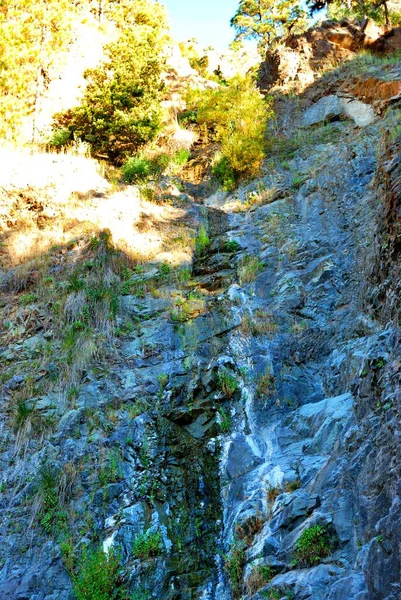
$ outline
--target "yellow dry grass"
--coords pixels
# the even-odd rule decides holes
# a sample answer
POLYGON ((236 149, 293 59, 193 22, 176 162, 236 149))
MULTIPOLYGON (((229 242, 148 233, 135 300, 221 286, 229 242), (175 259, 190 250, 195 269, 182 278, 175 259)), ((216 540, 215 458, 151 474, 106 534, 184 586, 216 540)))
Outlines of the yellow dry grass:
POLYGON ((0 256, 2 269, 19 265, 42 256, 53 246, 67 246, 73 240, 106 229, 110 230, 114 245, 136 261, 153 260, 166 261, 176 265, 190 262, 192 250, 192 239, 182 235, 186 211, 169 203, 156 204, 145 200, 136 186, 112 186, 102 175, 102 168, 97 161, 87 157, 62 154, 39 153, 32 155, 27 151, 4 149, 0 151, 2 168, 0 176, 0 256))

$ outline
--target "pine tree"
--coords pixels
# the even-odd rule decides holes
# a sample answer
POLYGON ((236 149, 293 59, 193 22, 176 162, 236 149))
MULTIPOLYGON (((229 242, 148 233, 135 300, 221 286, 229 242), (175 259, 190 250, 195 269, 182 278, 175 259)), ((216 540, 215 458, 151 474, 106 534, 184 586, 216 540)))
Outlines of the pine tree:
POLYGON ((357 19, 361 19, 367 17, 371 17, 379 21, 383 19, 383 14, 386 25, 390 25, 391 17, 387 0, 376 0, 372 1, 360 0, 306 0, 311 12, 313 12, 324 9, 328 9, 329 16, 335 18, 340 18, 344 16, 353 17, 357 19))
POLYGON ((116 164, 121 164, 124 160, 157 135, 161 125, 160 104, 160 96, 162 89, 163 51, 166 32, 166 21, 163 7, 156 2, 145 0, 121 0, 109 6, 107 15, 116 25, 120 33, 117 40, 105 48, 107 60, 98 67, 87 71, 85 75, 88 83, 81 105, 55 116, 55 127, 69 132, 69 139, 78 138, 90 144, 94 156, 107 159, 116 164))
POLYGON ((298 31, 303 28, 306 22, 306 12, 301 8, 300 3, 293 0, 240 0, 238 8, 236 13, 232 19, 231 24, 234 28, 236 32, 236 39, 256 39, 261 50, 263 51, 272 44, 275 39, 298 31))

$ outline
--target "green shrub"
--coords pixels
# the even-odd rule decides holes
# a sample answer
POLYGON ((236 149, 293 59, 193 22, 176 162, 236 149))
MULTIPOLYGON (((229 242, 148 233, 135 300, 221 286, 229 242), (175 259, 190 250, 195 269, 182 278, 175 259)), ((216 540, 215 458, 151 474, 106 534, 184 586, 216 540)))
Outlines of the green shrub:
POLYGON ((118 576, 120 567, 118 558, 111 550, 107 555, 101 547, 95 550, 85 550, 77 563, 78 572, 72 575, 73 587, 77 600, 110 600, 117 597, 118 576))
POLYGON ((150 176, 152 170, 152 166, 151 162, 147 159, 141 156, 136 156, 129 159, 123 164, 122 168, 123 178, 125 182, 133 184, 145 182, 150 176))
POLYGON ((131 2, 129 10, 123 3, 111 3, 109 8, 117 22, 118 38, 105 47, 105 61, 97 67, 84 72, 87 83, 81 104, 54 117, 54 128, 69 131, 71 137, 90 144, 94 157, 105 159, 118 166, 156 137, 162 126, 160 101, 163 85, 161 76, 164 68, 163 47, 165 43, 166 22, 164 8, 156 2, 131 2))
POLYGON ((210 240, 208 236, 207 231, 204 225, 202 224, 201 223, 195 243, 196 254, 199 256, 202 255, 210 244, 210 240))
POLYGON ((246 560, 245 553, 245 546, 237 542, 231 547, 229 554, 224 557, 224 567, 229 580, 231 589, 235 598, 240 597, 242 590, 243 573, 246 560))
POLYGON ((197 123, 207 129, 209 136, 221 143, 221 158, 214 167, 214 174, 226 189, 232 189, 240 178, 255 176, 259 171, 265 155, 265 136, 268 118, 273 114, 269 105, 270 99, 264 99, 256 88, 251 76, 234 78, 230 85, 204 91, 192 91, 189 95, 187 101, 189 110, 196 110, 197 123))
POLYGON ((28 293, 30 294, 24 294, 19 297, 18 302, 20 305, 25 307, 33 303, 37 300, 37 296, 33 293, 28 293))
POLYGON ((256 390, 258 396, 265 396, 271 393, 273 387, 274 381, 272 376, 270 372, 266 370, 266 373, 262 374, 259 378, 257 383, 256 390))
POLYGON ((228 157, 221 157, 214 165, 212 168, 212 174, 218 181, 223 191, 231 191, 235 188, 236 184, 236 178, 234 170, 231 166, 228 157))
POLYGON ((242 284, 254 282, 259 273, 261 273, 264 267, 263 263, 255 256, 244 256, 240 262, 238 268, 238 274, 241 286, 242 284))
POLYGON ((241 250, 241 246, 238 242, 234 240, 230 240, 230 241, 225 242, 221 248, 222 252, 233 253, 235 253, 241 250))
POLYGON ((67 524, 68 516, 67 512, 62 508, 60 498, 60 482, 50 466, 45 466, 41 468, 39 483, 39 492, 41 500, 40 524, 48 535, 55 533, 59 533, 65 529, 67 524))
POLYGON ((178 166, 182 166, 185 165, 188 160, 190 156, 190 152, 188 150, 184 149, 180 149, 174 154, 173 159, 174 164, 178 166))
POLYGON ((303 566, 310 567, 320 563, 323 558, 327 557, 330 553, 331 548, 329 536, 326 530, 323 526, 317 524, 308 529, 304 530, 297 542, 296 547, 296 560, 303 566))
POLYGON ((70 130, 66 128, 56 129, 52 132, 52 136, 48 143, 49 146, 53 148, 60 148, 68 144, 71 140, 71 134, 70 130))
POLYGON ((227 398, 231 398, 238 389, 239 385, 237 380, 235 376, 226 369, 224 369, 218 373, 218 382, 220 388, 227 398))
POLYGON ((220 417, 219 422, 220 431, 224 434, 226 434, 230 431, 232 423, 232 420, 230 414, 226 412, 223 408, 224 407, 219 406, 217 410, 218 410, 219 416, 220 417))
POLYGON ((156 556, 160 554, 162 549, 162 537, 160 531, 154 532, 148 530, 136 538, 133 544, 132 550, 132 554, 134 558, 139 558, 148 559, 152 557, 156 556))

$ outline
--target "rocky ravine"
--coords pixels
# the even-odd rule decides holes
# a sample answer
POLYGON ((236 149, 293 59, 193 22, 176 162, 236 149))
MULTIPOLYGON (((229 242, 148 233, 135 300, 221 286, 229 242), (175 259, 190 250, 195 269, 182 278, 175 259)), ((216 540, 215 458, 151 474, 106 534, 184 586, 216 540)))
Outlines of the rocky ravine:
POLYGON ((184 204, 191 219, 207 225, 211 244, 200 249, 191 273, 147 265, 133 278, 146 292, 123 295, 119 310, 120 339, 94 366, 84 371, 82 382, 66 404, 42 390, 37 410, 52 418, 52 427, 20 444, 11 426, 7 405, 15 390, 26 385, 27 360, 36 356, 38 338, 51 339, 51 325, 45 323, 36 335, 2 351, 4 371, 2 445, 0 597, 12 600, 69 600, 73 598, 66 547, 63 560, 59 542, 68 518, 68 539, 76 555, 88 541, 118 550, 122 566, 119 582, 135 599, 190 600, 272 599, 323 600, 398 600, 401 596, 399 545, 401 541, 399 427, 400 418, 399 301, 399 214, 400 146, 394 132, 399 112, 393 109, 361 130, 348 120, 308 130, 304 145, 270 156, 265 176, 232 196, 219 193, 198 205, 184 204), (300 552, 301 533, 317 525, 324 539, 324 552, 314 551, 310 561, 300 552), (47 492, 57 492, 64 515, 52 512, 51 526, 46 526, 45 508, 55 508, 45 496, 38 508, 38 480, 47 492), (156 540, 156 545, 145 554, 136 543, 143 538, 156 540), (12 375, 8 369, 17 356, 19 368, 12 375), (154 280, 151 294, 145 285, 154 280))

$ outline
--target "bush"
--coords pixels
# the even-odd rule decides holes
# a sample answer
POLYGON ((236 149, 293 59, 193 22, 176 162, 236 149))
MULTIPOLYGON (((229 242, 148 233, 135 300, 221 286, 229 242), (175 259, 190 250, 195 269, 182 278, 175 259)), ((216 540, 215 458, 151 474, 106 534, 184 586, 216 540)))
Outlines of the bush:
POLYGON ((188 160, 190 156, 190 151, 189 151, 185 149, 179 149, 174 155, 173 160, 174 164, 178 166, 182 166, 185 165, 188 160))
POLYGON ((147 559, 151 557, 159 555, 161 551, 162 547, 162 537, 160 531, 154 532, 148 530, 136 538, 133 545, 132 553, 135 558, 142 558, 147 559))
POLYGON ((196 253, 198 256, 202 255, 210 244, 210 240, 207 233, 205 226, 202 224, 199 229, 195 244, 196 253))
POLYGON ((296 560, 303 566, 310 567, 320 563, 323 558, 327 557, 330 553, 330 543, 329 536, 326 530, 323 526, 317 524, 306 530, 302 533, 296 544, 296 560))
POLYGON ((155 138, 161 128, 161 111, 160 102, 163 85, 161 77, 164 66, 163 52, 165 29, 164 8, 154 1, 135 0, 127 11, 124 3, 111 3, 115 12, 120 36, 105 48, 106 59, 99 67, 86 71, 85 76, 88 83, 81 104, 54 117, 55 130, 67 130, 71 138, 79 139, 90 144, 94 157, 107 159, 117 166, 121 165, 127 157, 134 154, 147 143, 155 138))
POLYGON ((218 181, 223 191, 231 191, 235 188, 236 184, 236 178, 234 170, 231 166, 228 158, 222 157, 215 163, 212 169, 212 174, 218 181))
POLYGON ((71 134, 70 130, 66 128, 56 129, 52 132, 52 136, 48 143, 49 146, 53 148, 60 148, 68 144, 71 140, 71 134))
POLYGON ((239 385, 237 380, 235 376, 226 369, 223 369, 218 375, 218 380, 219 386, 223 393, 230 399, 238 389, 239 385))
POLYGON ((237 181, 242 178, 255 176, 259 171, 265 155, 266 144, 265 137, 268 118, 273 114, 269 106, 269 101, 262 97, 249 76, 242 78, 238 77, 232 80, 230 85, 204 91, 192 91, 187 98, 188 108, 187 115, 190 116, 192 111, 196 110, 198 124, 207 128, 210 136, 221 143, 221 157, 214 167, 214 173, 226 189, 232 189, 237 181))
POLYGON ((239 264, 238 269, 238 274, 241 285, 255 281, 256 277, 261 273, 264 267, 263 263, 255 256, 245 256, 239 264))
POLYGON ((237 542, 232 546, 229 554, 224 557, 224 567, 227 574, 234 597, 236 598, 240 596, 242 589, 243 572, 246 560, 245 546, 237 542))
POLYGON ((123 178, 125 182, 134 184, 143 182, 147 180, 152 170, 152 165, 150 161, 143 157, 139 156, 136 156, 129 159, 123 164, 122 168, 123 178))
POLYGON ((111 550, 107 555, 101 547, 95 550, 85 550, 80 558, 78 562, 78 573, 72 576, 73 583, 73 587, 77 600, 110 600, 116 597, 116 590, 118 581, 119 563, 118 559, 111 550))

